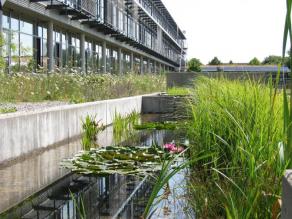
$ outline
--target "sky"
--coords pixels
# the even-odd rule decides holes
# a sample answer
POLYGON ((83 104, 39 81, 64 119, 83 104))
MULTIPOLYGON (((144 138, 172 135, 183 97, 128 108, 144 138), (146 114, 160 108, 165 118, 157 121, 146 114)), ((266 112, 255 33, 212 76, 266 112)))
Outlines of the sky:
POLYGON ((228 62, 231 60, 235 63, 244 63, 249 62, 252 58, 256 57, 261 61, 266 57, 270 55, 281 55, 282 49, 283 33, 286 9, 286 0, 162 0, 165 5, 178 24, 181 30, 186 30, 188 49, 188 59, 195 57, 199 59, 206 65, 215 55, 223 62, 228 62))

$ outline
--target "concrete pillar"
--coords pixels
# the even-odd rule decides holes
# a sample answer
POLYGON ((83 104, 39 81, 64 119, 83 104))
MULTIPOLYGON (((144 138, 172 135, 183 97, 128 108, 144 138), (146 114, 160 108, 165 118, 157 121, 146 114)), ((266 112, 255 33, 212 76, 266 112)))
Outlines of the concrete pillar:
POLYGON ((120 47, 118 50, 118 72, 119 74, 123 74, 123 61, 122 50, 120 47))
POLYGON ((149 73, 150 75, 151 71, 151 61, 148 57, 147 64, 147 73, 149 73))
POLYGON ((282 184, 282 200, 281 215, 281 219, 288 219, 292 218, 292 207, 291 209, 292 201, 292 170, 286 170, 284 177, 283 175, 282 184))
POLYGON ((157 63, 154 59, 154 67, 153 65, 154 69, 154 73, 157 73, 157 63))
POLYGON ((162 71, 162 65, 163 64, 159 63, 159 73, 163 72, 162 71))
POLYGON ((50 72, 54 71, 54 44, 53 39, 54 41, 53 36, 53 22, 51 21, 50 20, 48 24, 47 35, 47 41, 48 49, 47 47, 48 59, 48 72, 50 72))
POLYGON ((106 41, 104 41, 102 45, 102 64, 103 68, 102 72, 105 73, 107 73, 107 69, 106 64, 107 64, 106 59, 106 41))
POLYGON ((130 70, 132 74, 134 71, 134 56, 133 52, 131 52, 130 57, 130 70))
POLYGON ((144 60, 142 55, 140 58, 140 74, 144 74, 144 60))
POLYGON ((81 64, 81 69, 82 73, 87 73, 86 70, 86 61, 85 46, 85 35, 83 32, 80 36, 80 48, 81 64))

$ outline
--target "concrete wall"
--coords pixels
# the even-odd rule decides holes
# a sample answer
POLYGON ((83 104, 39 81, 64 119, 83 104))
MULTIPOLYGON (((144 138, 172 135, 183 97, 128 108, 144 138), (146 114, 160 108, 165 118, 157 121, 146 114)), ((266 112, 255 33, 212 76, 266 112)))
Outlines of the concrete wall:
POLYGON ((29 153, 55 144, 67 142, 71 138, 79 136, 81 133, 82 119, 89 115, 94 116, 104 124, 111 124, 114 118, 115 112, 125 115, 130 113, 133 111, 141 112, 142 100, 142 96, 136 96, 127 98, 99 101, 95 102, 57 107, 51 108, 46 110, 26 113, 18 112, 20 113, 7 114, 0 115, 0 163, 14 159, 29 153))
POLYGON ((202 74, 201 73, 189 72, 180 73, 172 72, 173 73, 168 73, 166 74, 167 82, 167 87, 176 87, 189 86, 193 86, 195 78, 202 74))
POLYGON ((281 217, 283 219, 291 219, 292 217, 292 170, 287 170, 285 173, 285 174, 282 181, 282 200, 281 217))

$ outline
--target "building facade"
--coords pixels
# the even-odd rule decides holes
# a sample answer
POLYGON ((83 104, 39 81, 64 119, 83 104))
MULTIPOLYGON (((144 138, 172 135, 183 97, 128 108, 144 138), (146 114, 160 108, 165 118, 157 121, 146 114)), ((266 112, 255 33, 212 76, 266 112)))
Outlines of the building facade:
POLYGON ((184 59, 186 52, 185 36, 160 0, 0 0, 1 4, 0 17, 0 30, 3 34, 3 40, 0 51, 7 69, 12 71, 33 71, 37 69, 46 69, 50 71, 66 68, 84 72, 117 73, 136 72, 140 73, 178 70, 184 63, 184 59))

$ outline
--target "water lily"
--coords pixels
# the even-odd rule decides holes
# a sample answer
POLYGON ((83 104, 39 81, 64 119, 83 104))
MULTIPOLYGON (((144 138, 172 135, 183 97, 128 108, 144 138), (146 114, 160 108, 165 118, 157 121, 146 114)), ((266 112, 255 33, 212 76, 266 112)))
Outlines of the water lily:
POLYGON ((180 146, 176 146, 175 142, 173 141, 170 143, 168 143, 164 144, 164 149, 165 149, 171 153, 179 153, 183 151, 184 149, 184 147, 180 146))

